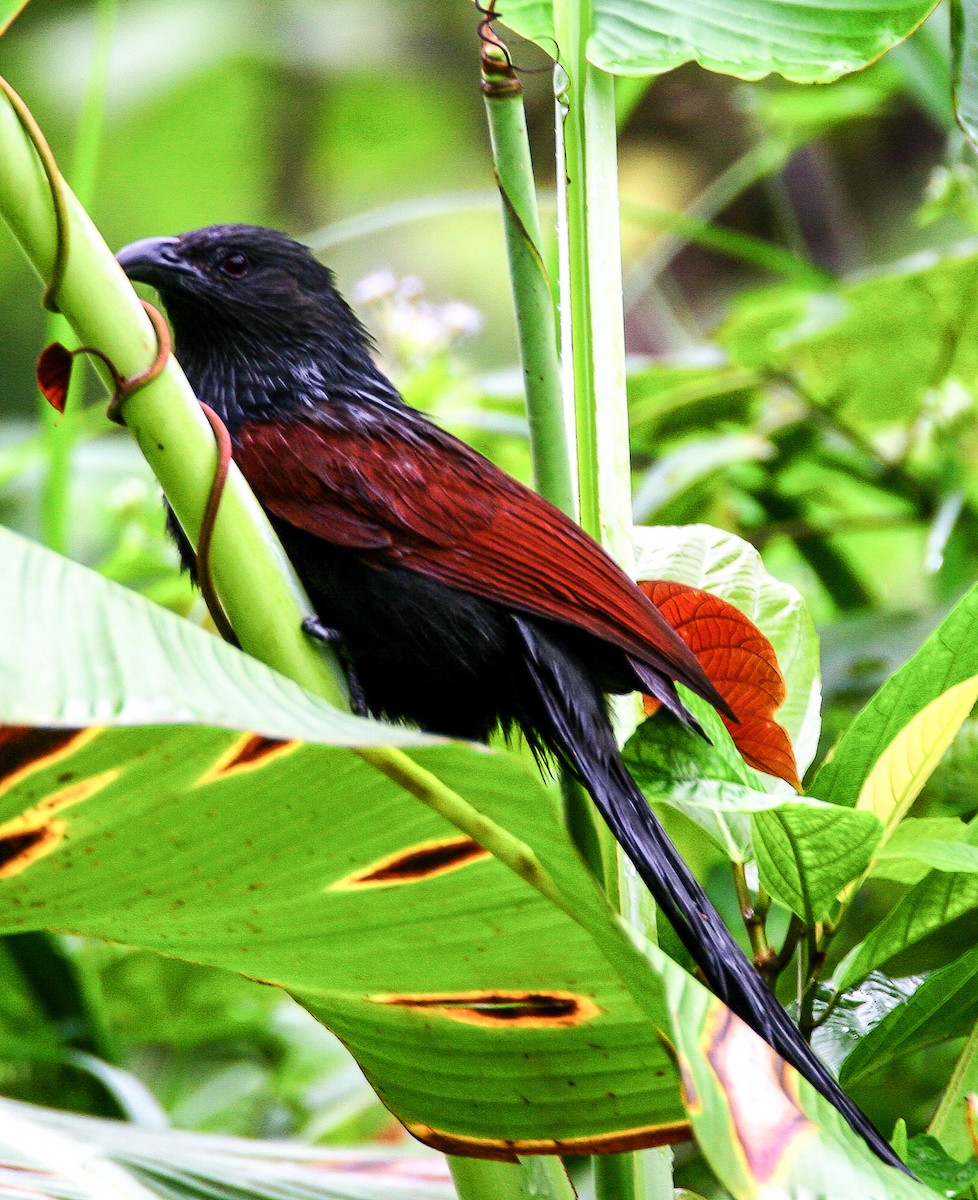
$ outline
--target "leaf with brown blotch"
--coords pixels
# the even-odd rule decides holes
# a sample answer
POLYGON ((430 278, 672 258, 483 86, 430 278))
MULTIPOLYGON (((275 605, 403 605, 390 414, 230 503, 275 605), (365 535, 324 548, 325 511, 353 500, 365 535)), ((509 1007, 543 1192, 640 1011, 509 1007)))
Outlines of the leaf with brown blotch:
MULTIPOLYGON (((685 643, 695 653, 710 680, 737 715, 739 723, 722 718, 744 760, 752 767, 785 780, 800 791, 801 786, 790 738, 773 717, 786 697, 785 685, 773 647, 759 628, 734 606, 717 595, 683 584, 670 581, 639 581, 639 586, 685 643)), ((658 706, 657 702, 646 696, 645 709, 651 714, 658 706)))
POLYGON ((48 345, 42 352, 38 359, 36 373, 38 387, 45 398, 59 413, 64 413, 67 394, 73 362, 73 355, 63 344, 55 342, 48 345))

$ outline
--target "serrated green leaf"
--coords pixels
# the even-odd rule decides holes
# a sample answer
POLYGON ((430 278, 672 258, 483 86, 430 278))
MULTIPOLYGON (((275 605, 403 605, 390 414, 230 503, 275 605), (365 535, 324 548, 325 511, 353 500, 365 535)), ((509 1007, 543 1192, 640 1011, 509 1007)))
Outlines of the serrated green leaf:
POLYGON ((978 951, 972 951, 955 962, 933 973, 903 1002, 890 1011, 877 1025, 859 1040, 842 1065, 839 1079, 846 1087, 885 1069, 896 1060, 928 1047, 966 1034, 978 1015, 978 951))
POLYGON ((835 804, 851 806, 856 803, 878 760, 916 716, 948 691, 978 674, 978 588, 972 588, 907 663, 888 680, 851 723, 832 756, 819 770, 809 790, 812 795, 835 804))
POLYGON ((698 825, 722 852, 740 863, 751 857, 748 813, 780 802, 776 797, 753 787, 754 774, 744 763, 733 744, 731 736, 713 708, 684 690, 682 699, 700 723, 706 736, 702 739, 676 723, 652 718, 641 723, 622 751, 627 767, 649 800, 678 809, 698 825))
POLYGON ((865 870, 882 835, 882 825, 873 814, 830 806, 816 806, 787 801, 775 811, 755 814, 753 818, 754 842, 761 882, 777 900, 810 924, 827 916, 839 892, 865 870))
POLYGON ((978 259, 974 243, 967 243, 940 257, 921 256, 827 291, 817 292, 785 287, 773 288, 741 298, 717 335, 735 363, 748 370, 793 379, 814 402, 870 425, 902 424, 917 417, 926 391, 950 384, 972 397, 978 364, 978 316, 971 301, 978 281, 978 259))
MULTIPOLYGON (((839 985, 844 988, 852 985, 874 968, 882 967, 909 951, 915 951, 918 957, 912 970, 922 970, 932 966, 943 966, 954 953, 956 942, 947 936, 953 922, 968 920, 971 925, 978 925, 978 877, 970 869, 966 871, 932 870, 897 903, 846 961, 839 985), (926 957, 919 953, 923 944, 931 948, 926 957), (932 945, 933 939, 943 933, 939 945, 932 945)), ((959 845, 978 846, 978 824, 972 822, 959 845)), ((961 931, 966 938, 971 936, 970 928, 961 931)))

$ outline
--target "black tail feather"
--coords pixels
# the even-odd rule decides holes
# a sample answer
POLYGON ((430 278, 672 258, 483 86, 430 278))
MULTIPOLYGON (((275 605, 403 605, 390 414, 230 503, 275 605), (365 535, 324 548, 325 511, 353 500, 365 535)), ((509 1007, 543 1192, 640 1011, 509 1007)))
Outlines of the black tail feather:
POLYGON ((862 1111, 852 1102, 804 1038, 748 960, 657 819, 623 763, 601 698, 585 669, 532 619, 516 618, 528 652, 526 658, 539 708, 524 717, 535 733, 580 778, 615 837, 709 983, 711 990, 837 1108, 883 1162, 910 1173, 862 1111))

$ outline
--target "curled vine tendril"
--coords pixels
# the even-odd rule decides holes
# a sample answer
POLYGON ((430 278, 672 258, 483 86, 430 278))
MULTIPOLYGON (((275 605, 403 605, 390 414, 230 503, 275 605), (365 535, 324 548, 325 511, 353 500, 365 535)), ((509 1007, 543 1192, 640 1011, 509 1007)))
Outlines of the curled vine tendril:
POLYGON ((26 104, 6 79, 0 76, 0 88, 4 93, 36 151, 49 184, 54 211, 56 230, 55 258, 42 297, 42 302, 47 311, 58 312, 56 296, 66 270, 70 240, 70 228, 65 195, 63 178, 47 141, 26 104))
MULTIPOLYGON (((82 346, 70 351, 56 343, 46 349, 39 360, 39 377, 43 369, 59 376, 51 387, 41 385, 46 397, 62 411, 73 357, 80 354, 97 357, 106 366, 115 387, 105 414, 116 423, 123 423, 122 408, 126 400, 161 374, 172 352, 172 342, 168 327, 159 310, 147 302, 142 302, 156 334, 157 352, 153 361, 146 369, 127 377, 122 375, 105 352, 95 347, 82 346), (60 406, 55 396, 61 396, 60 406)), ((37 154, 49 186, 55 221, 55 251, 51 270, 42 295, 42 303, 48 311, 59 312, 57 296, 66 273, 70 243, 70 224, 64 180, 48 143, 27 105, 6 79, 0 76, 0 89, 6 97, 37 154)), ((225 640, 237 645, 237 639, 218 598, 211 571, 210 551, 214 527, 232 456, 231 440, 223 421, 208 405, 201 403, 201 407, 213 431, 217 445, 217 465, 201 523, 197 551, 198 578, 203 597, 216 627, 225 640)))
POLYGON ((495 21, 501 19, 501 15, 496 9, 496 0, 474 0, 476 9, 480 16, 478 34, 481 44, 482 90, 491 96, 522 90, 517 75, 532 75, 546 73, 552 69, 548 66, 537 68, 520 67, 515 64, 507 46, 498 35, 493 26, 495 21))

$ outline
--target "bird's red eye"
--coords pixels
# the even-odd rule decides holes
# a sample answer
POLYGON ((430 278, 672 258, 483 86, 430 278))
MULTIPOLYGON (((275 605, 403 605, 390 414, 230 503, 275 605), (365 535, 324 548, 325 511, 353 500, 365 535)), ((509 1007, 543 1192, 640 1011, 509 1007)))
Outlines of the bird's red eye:
POLYGON ((224 256, 220 263, 221 270, 226 274, 233 277, 238 278, 242 276, 248 271, 250 264, 246 255, 241 252, 231 252, 224 256))

